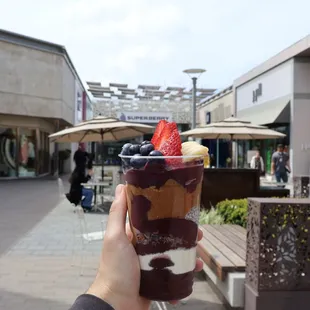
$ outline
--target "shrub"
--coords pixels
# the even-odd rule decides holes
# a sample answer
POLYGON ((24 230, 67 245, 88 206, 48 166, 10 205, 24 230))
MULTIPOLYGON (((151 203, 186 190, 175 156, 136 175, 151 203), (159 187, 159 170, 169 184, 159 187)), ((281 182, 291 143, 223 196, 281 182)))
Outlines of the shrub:
POLYGON ((211 210, 201 210, 200 214, 199 223, 200 225, 209 224, 224 224, 224 221, 223 217, 219 214, 218 213, 216 209, 212 208, 211 210))
POLYGON ((248 203, 247 199, 235 199, 233 200, 227 200, 219 202, 216 206, 216 210, 217 214, 221 215, 221 216, 226 224, 234 224, 246 227, 247 211, 248 207, 248 203))

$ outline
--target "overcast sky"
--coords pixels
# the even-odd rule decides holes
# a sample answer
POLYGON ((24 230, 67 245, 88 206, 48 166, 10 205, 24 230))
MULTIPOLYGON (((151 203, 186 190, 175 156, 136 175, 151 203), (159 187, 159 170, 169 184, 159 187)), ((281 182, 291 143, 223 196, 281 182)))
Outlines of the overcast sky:
POLYGON ((65 46, 80 76, 83 81, 99 81, 106 85, 109 81, 127 83, 134 88, 138 83, 172 86, 190 86, 190 80, 182 73, 183 69, 195 67, 208 69, 199 81, 199 86, 221 88, 228 86, 233 80, 262 62, 310 33, 310 0, 151 0, 51 0, 47 1, 37 0, 0 0, 1 13, 0 28, 54 42, 65 46))

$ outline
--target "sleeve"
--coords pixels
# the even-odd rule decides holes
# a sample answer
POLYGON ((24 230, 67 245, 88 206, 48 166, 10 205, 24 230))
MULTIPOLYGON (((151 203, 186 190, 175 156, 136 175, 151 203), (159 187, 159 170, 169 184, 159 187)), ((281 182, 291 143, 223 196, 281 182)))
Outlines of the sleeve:
POLYGON ((255 160, 253 156, 250 163, 250 168, 254 169, 255 167, 255 160))
POLYGON ((69 310, 114 310, 111 306, 104 301, 92 295, 85 294, 78 297, 73 305, 69 310))
POLYGON ((89 175, 85 175, 87 176, 83 177, 83 179, 81 183, 87 183, 91 178, 91 176, 89 175))
POLYGON ((277 158, 276 154, 274 153, 272 156, 272 160, 271 158, 272 163, 276 164, 277 158))
POLYGON ((260 156, 261 166, 261 170, 262 172, 265 171, 264 162, 263 158, 261 157, 260 156))

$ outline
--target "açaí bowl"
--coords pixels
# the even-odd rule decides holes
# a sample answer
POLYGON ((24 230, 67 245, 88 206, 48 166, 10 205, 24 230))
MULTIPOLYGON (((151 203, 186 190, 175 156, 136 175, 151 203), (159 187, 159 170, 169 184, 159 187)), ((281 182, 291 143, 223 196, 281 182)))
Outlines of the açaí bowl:
POLYGON ((133 156, 118 155, 122 158, 130 224, 133 234, 133 244, 139 258, 141 272, 140 295, 148 299, 160 301, 178 300, 189 296, 192 292, 195 264, 201 189, 203 174, 203 158, 199 156, 166 156, 161 157, 147 156, 138 157, 145 160, 146 165, 138 169, 133 168, 128 164, 133 156))

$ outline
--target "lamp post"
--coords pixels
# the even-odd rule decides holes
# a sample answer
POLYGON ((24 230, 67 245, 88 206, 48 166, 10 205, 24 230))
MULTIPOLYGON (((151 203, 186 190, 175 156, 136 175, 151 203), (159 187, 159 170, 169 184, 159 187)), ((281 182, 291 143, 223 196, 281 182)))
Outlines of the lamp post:
POLYGON ((197 80, 201 74, 205 72, 207 70, 203 69, 187 69, 182 71, 187 74, 192 80, 193 85, 192 90, 192 128, 193 130, 196 126, 196 100, 197 84, 197 80))

